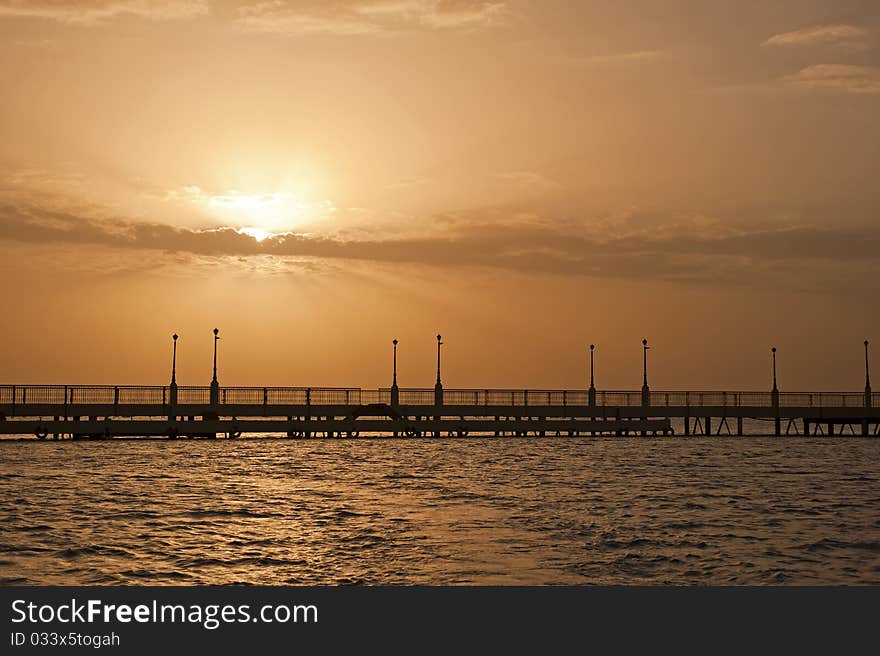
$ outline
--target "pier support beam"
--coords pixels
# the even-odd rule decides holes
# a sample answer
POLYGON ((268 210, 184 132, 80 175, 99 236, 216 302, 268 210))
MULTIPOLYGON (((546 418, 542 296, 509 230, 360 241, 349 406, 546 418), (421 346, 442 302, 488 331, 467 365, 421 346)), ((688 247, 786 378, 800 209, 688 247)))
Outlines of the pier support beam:
POLYGON ((690 433, 690 417, 691 416, 687 415, 684 418, 684 435, 689 437, 690 433))
POLYGON ((774 420, 774 435, 778 437, 779 436, 781 436, 781 419, 778 415, 774 420))
POLYGON ((867 419, 863 419, 861 423, 862 432, 862 436, 866 437, 869 436, 869 426, 868 421, 867 419))
POLYGON ((807 438, 810 434, 810 422, 806 417, 803 421, 803 435, 807 438))
POLYGON ((711 436, 712 434, 712 430, 711 425, 712 427, 712 421, 711 417, 706 417, 705 420, 705 435, 707 436, 711 436))
MULTIPOLYGON (((828 431, 828 435, 830 436, 834 436, 834 423, 829 421, 827 425, 828 431)), ((841 435, 842 433, 844 431, 841 431, 841 435)))
POLYGON ((737 435, 742 437, 744 433, 743 428, 743 417, 737 417, 737 435))

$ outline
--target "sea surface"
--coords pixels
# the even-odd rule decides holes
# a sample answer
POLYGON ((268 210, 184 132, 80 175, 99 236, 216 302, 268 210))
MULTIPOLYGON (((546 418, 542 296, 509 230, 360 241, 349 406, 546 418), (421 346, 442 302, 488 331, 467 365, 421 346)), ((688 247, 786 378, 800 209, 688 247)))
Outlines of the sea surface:
POLYGON ((576 438, 283 440, 279 439, 77 442, 0 441, 0 584, 880 584, 880 439, 787 437, 633 438, 576 438))

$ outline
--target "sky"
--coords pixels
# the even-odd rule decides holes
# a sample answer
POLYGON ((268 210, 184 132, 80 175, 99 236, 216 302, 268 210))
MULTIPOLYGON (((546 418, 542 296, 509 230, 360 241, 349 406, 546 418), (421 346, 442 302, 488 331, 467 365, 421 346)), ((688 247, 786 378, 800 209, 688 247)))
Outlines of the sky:
POLYGON ((389 386, 392 338, 399 338, 399 383, 407 388, 433 386, 436 334, 444 334, 443 383, 448 387, 584 388, 588 383, 588 344, 595 343, 598 388, 637 389, 641 384, 641 339, 649 339, 649 380, 654 389, 768 389, 771 345, 777 346, 782 390, 858 390, 864 386, 864 339, 880 340, 877 294, 880 265, 880 4, 872 0, 494 0, 0 0, 0 285, 5 303, 2 377, 6 383, 165 384, 170 377, 171 333, 181 334, 177 381, 196 386, 210 382, 212 329, 219 326, 221 385, 389 386))

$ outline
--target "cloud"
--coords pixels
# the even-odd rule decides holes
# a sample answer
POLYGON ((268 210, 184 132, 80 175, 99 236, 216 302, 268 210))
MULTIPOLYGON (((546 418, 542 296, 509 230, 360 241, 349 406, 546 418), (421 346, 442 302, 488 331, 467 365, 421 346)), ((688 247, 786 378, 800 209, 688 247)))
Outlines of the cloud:
POLYGON ((792 74, 766 81, 710 87, 706 91, 710 93, 729 94, 765 94, 803 92, 820 92, 868 96, 880 94, 880 67, 839 64, 827 64, 823 63, 807 66, 792 74))
POLYGON ((96 24, 121 15, 132 15, 151 20, 173 20, 188 19, 208 13, 210 9, 208 0, 0 0, 0 17, 38 18, 54 20, 67 23, 96 24))
POLYGON ((835 24, 837 25, 814 26, 772 36, 761 45, 775 47, 833 45, 856 49, 862 49, 867 47, 868 31, 861 27, 845 24, 835 24))
POLYGON ((452 27, 482 24, 489 24, 497 19, 506 6, 504 2, 494 2, 475 0, 439 0, 433 3, 433 11, 428 11, 423 14, 423 21, 436 27, 452 27))
POLYGON ((818 64, 804 68, 797 73, 787 78, 787 82, 802 88, 858 94, 880 94, 880 68, 863 66, 836 64, 818 64))
POLYGON ((284 34, 318 34, 355 35, 373 33, 380 29, 376 23, 358 17, 353 11, 330 4, 322 8, 320 6, 297 8, 279 0, 273 0, 245 6, 239 9, 238 23, 248 31, 284 34))
POLYGON ((698 217, 658 224, 655 217, 633 215, 596 222, 580 221, 556 222, 529 215, 506 223, 476 222, 473 217, 446 217, 448 229, 434 236, 352 238, 343 234, 333 236, 291 232, 259 241, 233 228, 205 229, 182 228, 164 224, 118 220, 95 220, 68 213, 27 206, 0 205, 0 239, 37 246, 99 246, 119 251, 165 252, 176 257, 257 258, 334 261, 348 260, 386 264, 414 264, 444 267, 490 267, 522 272, 612 277, 648 281, 662 280, 698 283, 733 283, 762 287, 780 283, 792 288, 823 288, 835 285, 855 289, 876 278, 880 265, 880 230, 800 227, 730 228, 721 222, 698 217))
POLYGON ((641 50, 625 52, 597 55, 573 58, 572 63, 583 65, 606 65, 623 64, 642 63, 656 60, 664 56, 664 52, 657 50, 641 50))
POLYGON ((559 190, 563 188, 561 184, 551 179, 536 171, 506 171, 495 174, 495 178, 503 183, 511 185, 523 192, 530 193, 541 193, 559 190))
POLYGON ((273 33, 354 35, 393 31, 488 26, 499 20, 506 6, 506 2, 494 2, 479 0, 338 0, 331 2, 324 0, 263 0, 238 7, 238 22, 245 30, 273 33))

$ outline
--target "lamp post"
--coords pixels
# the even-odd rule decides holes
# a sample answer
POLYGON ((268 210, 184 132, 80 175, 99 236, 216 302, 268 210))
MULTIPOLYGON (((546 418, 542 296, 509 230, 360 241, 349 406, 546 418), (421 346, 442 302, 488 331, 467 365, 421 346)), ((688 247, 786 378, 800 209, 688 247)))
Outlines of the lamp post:
POLYGON ((171 339, 173 344, 171 354, 171 404, 176 406, 177 400, 177 342, 178 336, 175 332, 171 337, 171 339))
POLYGON ((595 407, 596 403, 596 391, 594 381, 594 355, 595 345, 591 343, 589 348, 590 352, 590 384, 588 392, 588 403, 590 407, 595 407))
POLYGON ((776 346, 771 348, 772 366, 772 380, 773 384, 772 391, 773 394, 778 395, 777 377, 776 354, 777 350, 776 346))
POLYGON ((641 390, 642 400, 642 406, 650 406, 650 389, 648 384, 647 371, 647 350, 649 350, 647 339, 642 339, 643 351, 643 385, 641 390))
POLYGON ((173 343, 172 372, 170 387, 170 405, 173 407, 177 405, 178 386, 176 380, 176 364, 177 342, 179 337, 176 333, 172 335, 173 343))
POLYGON ((771 348, 772 366, 773 385, 771 393, 771 399, 772 405, 775 410, 775 416, 774 420, 775 428, 775 435, 777 436, 781 435, 781 421, 779 411, 779 392, 777 384, 777 378, 776 355, 777 349, 775 346, 771 348))
POLYGON ((173 334, 172 338, 173 340, 173 351, 172 368, 171 385, 176 386, 176 359, 178 334, 173 334))
POLYGON ((219 384, 217 374, 217 351, 218 347, 217 343, 219 339, 219 329, 215 328, 213 331, 214 338, 213 347, 213 375, 210 387, 210 403, 215 406, 219 404, 219 384))
POLYGON ((437 377, 435 387, 435 405, 439 406, 443 404, 443 389, 441 381, 441 354, 442 338, 440 334, 436 335, 437 343, 437 377))
POLYGON ((391 388, 391 404, 394 408, 399 405, 399 389, 397 383, 397 350, 398 340, 395 338, 392 342, 393 346, 393 380, 391 388))
POLYGON ((869 342, 866 338, 864 342, 865 358, 865 407, 872 407, 872 392, 870 383, 869 362, 869 356, 868 352, 869 342))

